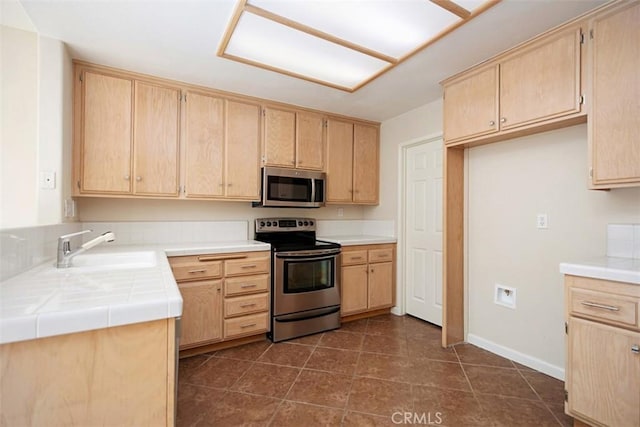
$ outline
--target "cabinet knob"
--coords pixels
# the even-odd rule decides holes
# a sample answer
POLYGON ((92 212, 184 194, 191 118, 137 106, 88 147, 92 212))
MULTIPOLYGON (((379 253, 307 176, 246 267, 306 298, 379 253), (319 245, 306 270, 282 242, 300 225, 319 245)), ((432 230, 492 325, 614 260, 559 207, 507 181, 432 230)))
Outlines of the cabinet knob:
POLYGON ((138 182, 142 181, 142 177, 140 176, 136 176, 136 181, 138 182))
POLYGON ((507 119, 504 117, 503 116, 500 120, 501 123, 506 123, 507 119))
POLYGON ((495 121, 491 120, 490 122, 489 120, 489 125, 491 126, 495 126, 495 121))
POLYGON ((640 345, 639 345, 635 344, 637 345, 632 345, 631 350, 633 353, 638 354, 640 353, 640 345))
POLYGON ((230 183, 226 185, 228 186, 226 187, 230 187, 233 185, 230 183))
POLYGON ((124 175, 124 179, 126 180, 130 180, 130 175, 124 175))

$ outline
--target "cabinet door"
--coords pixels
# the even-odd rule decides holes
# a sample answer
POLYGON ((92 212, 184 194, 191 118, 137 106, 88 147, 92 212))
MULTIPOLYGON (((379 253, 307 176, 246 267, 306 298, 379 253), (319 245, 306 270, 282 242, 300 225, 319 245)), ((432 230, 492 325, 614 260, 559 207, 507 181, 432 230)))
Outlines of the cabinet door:
POLYGON ((226 196, 235 199, 259 200, 260 162, 259 164, 260 150, 260 106, 253 104, 228 100, 226 114, 226 163, 225 167, 226 175, 226 196))
POLYGON ((214 280, 212 281, 203 281, 180 283, 179 287, 183 300, 182 329, 182 334, 180 340, 180 348, 184 348, 192 346, 199 343, 211 342, 222 339, 222 280, 214 280))
POLYGON ((282 110, 268 107, 264 109, 264 164, 272 166, 291 167, 295 167, 295 135, 296 115, 293 111, 282 110))
POLYGON ((568 409, 572 414, 585 416, 607 426, 640 426, 640 355, 631 348, 640 345, 640 333, 571 317, 569 321, 568 356, 567 373, 568 409))
POLYGON ((324 145, 324 119, 322 115, 318 114, 303 112, 296 113, 296 168, 316 170, 324 170, 324 158, 325 154, 324 145))
POLYGON ((344 122, 332 119, 328 119, 327 124, 327 187, 326 194, 327 202, 344 203, 351 203, 353 199, 353 131, 354 127, 352 123, 344 122))
POLYGON ((367 310, 367 286, 368 276, 367 265, 356 265, 352 266, 342 267, 342 280, 341 284, 342 288, 341 311, 342 316, 367 310))
POLYGON ((592 181, 595 185, 613 183, 640 183, 640 101, 640 24, 640 2, 630 2, 620 8, 595 20, 593 24, 592 105, 589 117, 592 157, 592 181))
POLYGON ((224 195, 223 179, 224 167, 224 99, 192 92, 188 92, 187 96, 185 118, 185 190, 187 197, 219 197, 224 195))
POLYGON ((180 106, 180 94, 177 89, 136 82, 135 87, 134 136, 134 193, 139 194, 178 196, 178 166, 180 106))
POLYGON ((529 48, 522 53, 518 53, 500 63, 500 129, 504 130, 573 113, 580 112, 580 69, 581 65, 580 42, 580 28, 572 28, 529 48))
POLYGON ((448 143, 498 132, 498 64, 487 68, 479 71, 449 84, 444 87, 444 140, 448 143))
POLYGON ((353 198, 354 202, 366 204, 378 204, 379 162, 379 148, 378 131, 377 127, 354 124, 353 174, 354 192, 353 198))
POLYGON ((131 80, 106 75, 95 72, 84 71, 82 83, 82 132, 81 155, 81 191, 95 193, 131 193, 131 161, 132 127, 131 115, 132 111, 133 84, 131 80))
POLYGON ((381 263, 369 264, 369 277, 368 300, 369 309, 374 309, 378 308, 389 307, 393 305, 393 262, 387 262, 385 263, 381 263))

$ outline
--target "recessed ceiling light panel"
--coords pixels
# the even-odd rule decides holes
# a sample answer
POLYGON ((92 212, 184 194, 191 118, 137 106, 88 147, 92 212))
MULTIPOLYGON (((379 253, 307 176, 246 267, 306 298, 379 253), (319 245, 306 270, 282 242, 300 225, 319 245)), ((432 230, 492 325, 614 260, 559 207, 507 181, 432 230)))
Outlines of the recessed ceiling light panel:
POLYGON ((219 56, 346 91, 353 92, 428 46, 432 43, 501 1, 496 0, 380 0, 238 0, 238 6, 218 50, 219 56))
POLYGON ((426 0, 333 1, 319 0, 249 0, 248 4, 255 6, 345 40, 398 59, 411 51, 453 23, 460 20, 458 16, 426 0))
POLYGON ((352 88, 365 79, 389 66, 389 63, 294 29, 250 13, 243 13, 230 40, 225 53, 229 55, 269 66, 299 76, 307 76, 311 79, 334 84, 346 88, 352 88))

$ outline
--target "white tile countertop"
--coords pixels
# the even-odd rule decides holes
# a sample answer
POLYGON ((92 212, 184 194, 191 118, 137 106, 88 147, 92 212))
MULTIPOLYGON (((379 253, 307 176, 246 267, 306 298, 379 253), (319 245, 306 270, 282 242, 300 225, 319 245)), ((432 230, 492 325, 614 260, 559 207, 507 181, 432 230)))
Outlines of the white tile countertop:
POLYGON ((560 263, 560 272, 566 274, 628 283, 640 285, 640 259, 611 257, 599 257, 581 262, 571 263, 560 263))
POLYGON ((385 236, 365 235, 335 235, 331 236, 318 236, 317 239, 334 243, 338 243, 344 246, 360 245, 379 244, 383 244, 396 243, 398 240, 394 237, 385 236))
POLYGON ((161 245, 129 245, 113 246, 108 244, 92 249, 84 254, 119 254, 126 258, 127 253, 144 251, 149 259, 155 259, 154 266, 139 266, 132 264, 124 268, 79 267, 66 269, 57 269, 53 258, 34 268, 0 283, 0 344, 130 324, 180 316, 182 312, 182 298, 168 262, 167 256, 240 252, 270 250, 269 244, 253 241, 234 241, 190 244, 186 243, 161 245))

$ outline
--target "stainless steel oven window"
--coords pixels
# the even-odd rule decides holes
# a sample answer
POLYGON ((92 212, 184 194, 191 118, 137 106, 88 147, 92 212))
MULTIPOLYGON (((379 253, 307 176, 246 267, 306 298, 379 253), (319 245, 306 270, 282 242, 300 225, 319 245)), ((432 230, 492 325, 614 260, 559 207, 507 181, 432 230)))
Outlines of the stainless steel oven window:
POLYGON ((335 257, 311 260, 288 260, 284 262, 284 281, 283 292, 287 294, 317 291, 331 288, 335 286, 333 278, 335 270, 335 257))

